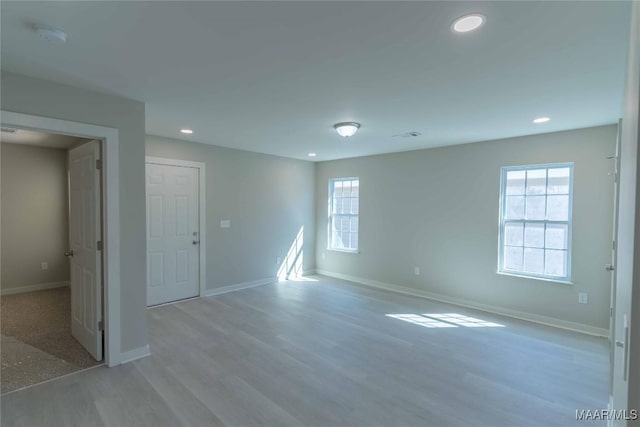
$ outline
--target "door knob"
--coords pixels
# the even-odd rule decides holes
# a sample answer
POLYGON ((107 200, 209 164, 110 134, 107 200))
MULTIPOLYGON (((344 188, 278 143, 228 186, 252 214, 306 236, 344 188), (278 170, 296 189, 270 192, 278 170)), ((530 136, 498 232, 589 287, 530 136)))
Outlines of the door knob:
POLYGON ((192 243, 194 244, 192 245, 196 245, 200 243, 198 240, 194 240, 192 243))
POLYGON ((68 251, 64 252, 64 255, 67 257, 73 257, 74 253, 73 250, 68 251))
POLYGON ((611 264, 606 264, 605 266, 605 270, 608 271, 614 271, 615 269, 615 267, 611 264))

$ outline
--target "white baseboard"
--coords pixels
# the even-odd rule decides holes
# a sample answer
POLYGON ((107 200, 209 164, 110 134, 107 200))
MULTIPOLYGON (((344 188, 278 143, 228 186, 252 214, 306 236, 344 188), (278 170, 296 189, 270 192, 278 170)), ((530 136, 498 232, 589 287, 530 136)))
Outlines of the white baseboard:
POLYGON ((0 295, 10 295, 29 292, 58 288, 63 287, 70 287, 70 281, 62 281, 60 282, 55 282, 38 284, 25 286, 8 288, 4 288, 0 289, 0 295))
POLYGON ((226 293, 259 286, 274 283, 278 281, 277 277, 274 276, 257 280, 231 285, 221 287, 212 289, 206 289, 204 295, 207 297, 226 293))
POLYGON ((317 274, 353 282, 363 285, 398 293, 425 298, 436 301, 465 307, 536 323, 601 337, 609 337, 609 331, 605 329, 535 314, 484 304, 417 289, 414 289, 384 282, 317 269, 317 274))
POLYGON ((125 364, 151 355, 149 345, 145 345, 145 346, 121 353, 120 359, 120 364, 125 364))

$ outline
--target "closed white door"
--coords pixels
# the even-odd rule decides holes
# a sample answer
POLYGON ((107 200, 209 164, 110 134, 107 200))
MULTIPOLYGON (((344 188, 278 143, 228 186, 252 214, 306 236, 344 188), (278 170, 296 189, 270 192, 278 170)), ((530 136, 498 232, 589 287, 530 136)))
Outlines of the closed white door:
POLYGON ((199 221, 199 176, 197 168, 146 163, 147 243, 147 305, 150 306, 197 296, 200 288, 199 277, 199 242, 200 238, 199 221))
POLYGON ((100 142, 92 141, 69 151, 70 225, 70 251, 65 254, 70 258, 71 274, 71 312, 72 334, 89 352, 97 360, 103 360, 103 344, 102 333, 99 323, 102 318, 102 281, 101 242, 102 238, 100 217, 101 213, 101 177, 98 162, 100 158, 100 142))

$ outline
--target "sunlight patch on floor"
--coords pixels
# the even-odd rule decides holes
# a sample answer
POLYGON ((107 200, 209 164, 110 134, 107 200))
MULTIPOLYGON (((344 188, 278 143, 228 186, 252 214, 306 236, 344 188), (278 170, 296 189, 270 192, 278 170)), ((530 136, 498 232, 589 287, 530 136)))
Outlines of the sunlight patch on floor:
POLYGON ((443 328, 470 327, 476 328, 481 327, 504 327, 504 325, 455 313, 436 313, 434 314, 386 314, 385 316, 393 318, 425 327, 430 328, 443 328))

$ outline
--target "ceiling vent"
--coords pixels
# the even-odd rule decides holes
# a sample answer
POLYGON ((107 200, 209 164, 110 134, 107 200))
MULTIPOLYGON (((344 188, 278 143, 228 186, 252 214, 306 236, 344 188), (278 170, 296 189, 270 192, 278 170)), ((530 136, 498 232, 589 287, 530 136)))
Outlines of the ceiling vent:
POLYGON ((17 129, 5 127, 1 127, 0 130, 0 132, 7 133, 16 133, 17 131, 17 129))
POLYGON ((422 135, 421 133, 416 131, 411 131, 413 132, 409 132, 400 134, 392 135, 393 138, 408 138, 417 137, 422 135))

